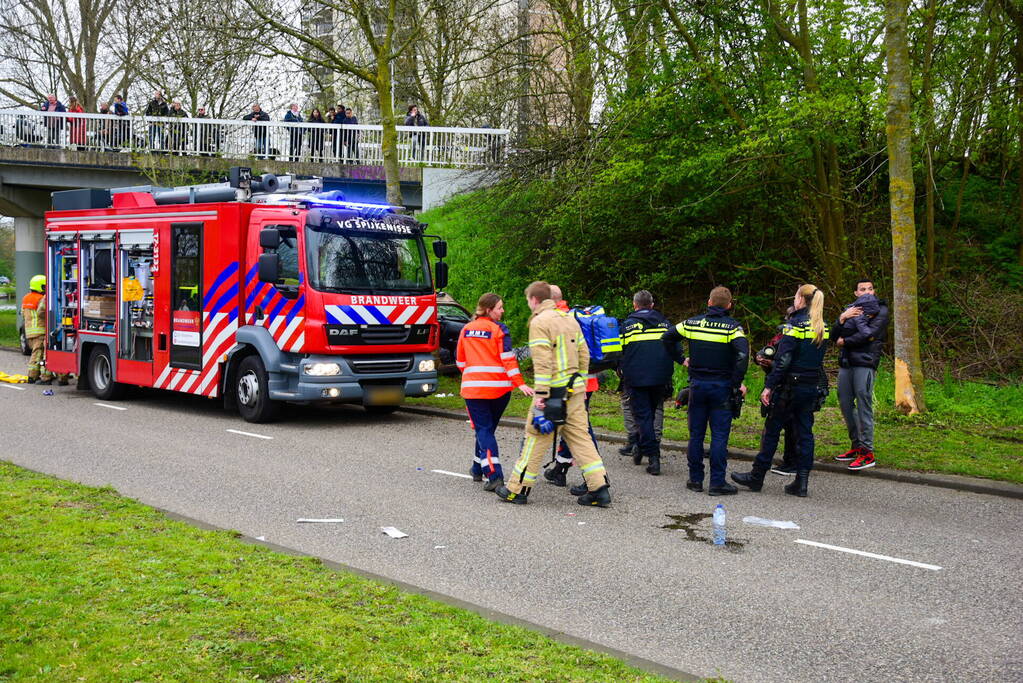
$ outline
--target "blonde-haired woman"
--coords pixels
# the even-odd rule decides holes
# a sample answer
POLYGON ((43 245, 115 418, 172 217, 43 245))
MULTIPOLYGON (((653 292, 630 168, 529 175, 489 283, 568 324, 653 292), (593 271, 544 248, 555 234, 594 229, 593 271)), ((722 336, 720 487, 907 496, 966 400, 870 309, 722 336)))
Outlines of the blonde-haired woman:
POLYGON ((807 496, 808 480, 814 461, 813 413, 819 409, 820 386, 827 381, 822 368, 828 339, 827 327, 823 319, 824 294, 812 284, 805 284, 798 288, 794 300, 794 311, 783 328, 781 339, 777 345, 773 366, 765 381, 765 388, 761 395, 761 403, 769 409, 759 452, 749 473, 732 473, 732 480, 754 491, 760 491, 776 450, 781 431, 791 419, 798 428, 796 479, 784 488, 787 494, 803 497, 807 496))

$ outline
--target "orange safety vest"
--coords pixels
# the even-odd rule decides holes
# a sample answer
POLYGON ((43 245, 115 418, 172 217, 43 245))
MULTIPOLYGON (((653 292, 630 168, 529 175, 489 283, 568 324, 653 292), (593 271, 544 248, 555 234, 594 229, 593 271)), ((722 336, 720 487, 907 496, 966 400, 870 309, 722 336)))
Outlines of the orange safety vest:
POLYGON ((510 333, 505 325, 486 316, 480 316, 465 326, 460 333, 456 355, 456 365, 463 374, 460 394, 463 398, 482 399, 497 398, 524 384, 512 347, 510 333))
POLYGON ((22 314, 24 322, 25 337, 30 338, 45 335, 46 331, 46 320, 45 297, 43 294, 33 291, 29 291, 23 298, 22 305, 22 314))

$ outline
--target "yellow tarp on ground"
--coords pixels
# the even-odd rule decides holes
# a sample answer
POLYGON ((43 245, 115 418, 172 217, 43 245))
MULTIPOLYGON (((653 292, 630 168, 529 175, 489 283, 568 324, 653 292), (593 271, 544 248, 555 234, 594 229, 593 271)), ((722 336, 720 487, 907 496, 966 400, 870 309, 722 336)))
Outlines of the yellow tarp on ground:
POLYGON ((1 371, 0 372, 0 382, 13 383, 27 383, 29 378, 25 375, 10 375, 1 371))

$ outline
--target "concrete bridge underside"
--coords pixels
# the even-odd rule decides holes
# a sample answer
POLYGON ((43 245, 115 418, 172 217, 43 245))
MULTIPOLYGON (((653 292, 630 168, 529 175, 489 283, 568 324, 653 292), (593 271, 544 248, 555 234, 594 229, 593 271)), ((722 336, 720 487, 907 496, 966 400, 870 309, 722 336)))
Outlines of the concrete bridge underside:
MULTIPOLYGON (((44 213, 51 208, 51 193, 60 190, 87 188, 103 189, 150 184, 186 184, 189 171, 225 173, 230 166, 245 165, 260 173, 311 175, 324 177, 325 189, 340 189, 350 200, 379 203, 387 201, 383 167, 342 164, 292 163, 278 160, 205 158, 22 147, 2 147, 0 151, 0 214, 15 218, 15 271, 18 301, 27 292, 27 283, 33 275, 44 272, 44 213)), ((453 194, 485 184, 490 176, 489 172, 442 168, 401 167, 400 172, 403 199, 406 207, 413 210, 427 209, 441 204, 453 194)))

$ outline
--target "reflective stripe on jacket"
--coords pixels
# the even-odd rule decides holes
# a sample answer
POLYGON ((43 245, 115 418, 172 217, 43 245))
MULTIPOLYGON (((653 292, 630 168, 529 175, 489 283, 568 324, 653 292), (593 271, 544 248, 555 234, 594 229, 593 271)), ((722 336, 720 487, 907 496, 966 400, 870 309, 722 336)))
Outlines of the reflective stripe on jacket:
POLYGON ((462 373, 460 395, 464 398, 498 398, 524 383, 513 351, 510 333, 505 325, 486 316, 480 316, 466 325, 459 334, 456 356, 456 365, 462 373))
POLYGON ((550 388, 567 386, 573 374, 580 373, 573 386, 577 390, 585 389, 586 382, 585 377, 589 371, 589 351, 581 330, 573 314, 559 310, 553 300, 544 300, 534 311, 529 321, 529 347, 534 366, 535 393, 543 397, 549 396, 550 388))
POLYGON ((46 334, 46 319, 45 296, 39 292, 29 291, 22 300, 22 314, 24 322, 24 328, 26 337, 34 337, 46 334))

